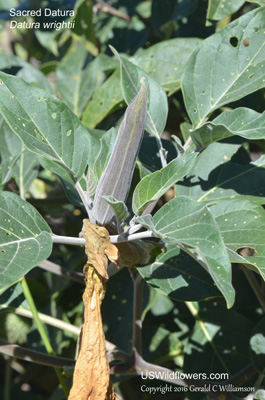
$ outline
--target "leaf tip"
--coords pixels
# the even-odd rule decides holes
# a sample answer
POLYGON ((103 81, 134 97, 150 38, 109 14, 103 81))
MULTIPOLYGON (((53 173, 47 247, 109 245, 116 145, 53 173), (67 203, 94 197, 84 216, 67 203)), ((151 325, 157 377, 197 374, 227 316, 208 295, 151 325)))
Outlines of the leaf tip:
POLYGON ((117 57, 119 61, 121 61, 120 58, 118 51, 111 45, 109 45, 110 50, 111 50, 115 57, 116 56, 117 57))

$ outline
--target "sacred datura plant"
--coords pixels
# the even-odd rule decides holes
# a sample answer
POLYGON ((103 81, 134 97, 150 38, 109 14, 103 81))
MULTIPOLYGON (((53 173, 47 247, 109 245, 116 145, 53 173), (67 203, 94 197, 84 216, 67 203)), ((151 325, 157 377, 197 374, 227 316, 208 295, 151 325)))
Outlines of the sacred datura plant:
POLYGON ((263 1, 165 1, 163 13, 157 1, 134 1, 132 7, 100 2, 78 1, 70 20, 72 29, 47 33, 36 30, 30 46, 23 48, 23 32, 14 37, 14 54, 4 48, 0 55, 0 127, 1 147, 0 238, 0 351, 3 355, 5 399, 20 398, 29 372, 29 361, 33 362, 42 378, 42 384, 29 380, 27 388, 29 399, 72 400, 148 399, 155 395, 164 399, 263 398, 265 323, 265 141, 265 5, 263 1), (30 60, 46 58, 36 69, 30 60), (120 41, 114 41, 116 33, 115 20, 121 35, 120 41), (52 368, 56 375, 48 377, 52 368))

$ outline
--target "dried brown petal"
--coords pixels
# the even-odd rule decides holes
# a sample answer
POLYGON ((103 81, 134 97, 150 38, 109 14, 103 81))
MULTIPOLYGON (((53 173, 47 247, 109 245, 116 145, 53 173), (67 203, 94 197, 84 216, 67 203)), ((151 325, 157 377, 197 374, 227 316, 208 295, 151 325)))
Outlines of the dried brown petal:
POLYGON ((110 243, 109 234, 106 228, 102 227, 90 222, 87 218, 83 222, 83 228, 81 234, 86 240, 85 251, 88 257, 88 263, 92 264, 96 269, 101 276, 106 280, 108 280, 107 268, 108 264, 108 259, 118 265, 119 259, 119 253, 117 247, 110 243))
POLYGON ((82 235, 86 240, 86 253, 88 257, 88 261, 84 268, 86 280, 86 288, 83 295, 84 307, 84 323, 82 329, 80 349, 74 372, 73 383, 68 400, 118 400, 114 392, 110 379, 110 373, 108 361, 106 354, 105 338, 103 330, 100 307, 105 295, 106 286, 104 281, 108 279, 107 271, 107 255, 110 260, 117 263, 118 259, 118 251, 116 247, 110 243, 108 231, 104 228, 95 225, 84 219, 82 235))

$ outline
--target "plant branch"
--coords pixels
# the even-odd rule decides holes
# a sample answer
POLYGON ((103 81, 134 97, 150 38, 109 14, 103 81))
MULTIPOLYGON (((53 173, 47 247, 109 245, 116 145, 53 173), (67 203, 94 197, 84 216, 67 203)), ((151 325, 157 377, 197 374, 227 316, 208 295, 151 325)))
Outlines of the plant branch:
POLYGON ((120 11, 101 0, 97 0, 97 4, 93 7, 93 11, 95 15, 96 14, 99 12, 100 12, 112 15, 129 22, 131 21, 131 18, 127 15, 123 13, 120 12, 120 11))
MULTIPOLYGON (((37 328, 42 339, 48 354, 53 355, 53 350, 50 342, 43 325, 39 317, 37 309, 29 288, 27 284, 26 279, 23 277, 21 280, 21 284, 24 295, 28 303, 32 313, 35 322, 37 326, 37 328)), ((60 369, 56 368, 54 368, 59 381, 61 384, 66 397, 68 397, 69 393, 69 389, 60 369)))
POLYGON ((183 146, 183 148, 185 151, 186 152, 193 143, 193 141, 190 135, 187 140, 183 146))
POLYGON ((67 270, 67 269, 60 266, 59 265, 48 260, 43 260, 45 261, 40 262, 38 266, 39 267, 54 274, 58 275, 76 282, 84 284, 84 279, 85 275, 83 274, 84 273, 67 270))
POLYGON ((124 362, 129 363, 131 359, 131 356, 127 353, 121 350, 118 349, 107 353, 107 355, 109 363, 115 361, 115 360, 119 360, 124 362))
MULTIPOLYGON (((110 235, 110 239, 111 243, 119 243, 148 238, 154 237, 153 233, 150 231, 146 231, 127 236, 127 237, 123 235, 110 235)), ((85 244, 85 240, 86 239, 82 238, 63 236, 52 235, 52 239, 53 243, 59 243, 71 245, 77 245, 84 246, 85 244)))
POLYGON ((55 368, 62 368, 66 366, 75 366, 75 361, 70 359, 49 355, 29 349, 24 348, 21 346, 8 343, 0 338, 0 353, 13 357, 27 361, 47 366, 55 368))
MULTIPOLYGON (((126 353, 120 350, 115 350, 108 353, 109 362, 117 360, 125 361, 125 363, 112 366, 111 369, 111 373, 123 375, 132 375, 144 373, 145 375, 152 371, 160 374, 160 380, 174 384, 177 384, 183 386, 187 386, 194 384, 197 386, 202 386, 209 382, 189 379, 184 380, 177 377, 177 372, 175 378, 171 378, 173 371, 158 365, 152 364, 147 362, 140 356, 134 361, 134 365, 131 365, 132 358, 126 353)), ((70 359, 43 354, 43 353, 24 348, 17 345, 10 344, 0 339, 0 353, 13 357, 51 367, 60 368, 67 366, 75 366, 75 361, 70 359)), ((230 384, 237 385, 241 385, 252 377, 256 372, 254 366, 250 364, 236 374, 228 380, 220 382, 211 382, 210 387, 217 384, 221 386, 230 384)), ((220 393, 214 392, 215 395, 220 393)))
POLYGON ((162 142, 160 137, 156 137, 157 144, 158 146, 159 154, 161 162, 163 168, 167 166, 166 154, 167 154, 166 150, 163 147, 162 142))
POLYGON ((263 292, 260 286, 255 277, 254 273, 249 269, 243 265, 241 265, 241 267, 247 279, 257 298, 264 312, 265 312, 265 297, 263 292))
POLYGON ((81 199, 85 208, 89 218, 92 222, 93 218, 93 217, 91 209, 89 205, 89 202, 87 198, 86 194, 83 189, 80 183, 81 182, 76 181, 76 179, 71 176, 72 179, 74 183, 75 187, 78 192, 81 199))
MULTIPOLYGON (((127 231, 123 233, 123 236, 127 237, 134 233, 135 233, 142 229, 144 227, 140 224, 136 224, 134 225, 133 223, 133 225, 129 227, 127 231)), ((131 223, 133 220, 132 218, 131 223)))

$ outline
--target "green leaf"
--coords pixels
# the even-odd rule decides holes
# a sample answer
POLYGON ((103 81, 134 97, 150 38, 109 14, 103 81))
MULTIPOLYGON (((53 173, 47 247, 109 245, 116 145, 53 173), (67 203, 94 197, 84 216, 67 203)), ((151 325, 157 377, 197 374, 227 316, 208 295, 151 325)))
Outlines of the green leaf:
POLYGON ((53 93, 53 90, 48 80, 44 74, 39 70, 35 68, 30 64, 23 60, 18 57, 8 54, 0 53, 0 70, 7 70, 13 67, 20 67, 20 69, 16 75, 21 78, 35 86, 42 88, 48 92, 53 93))
POLYGON ((229 137, 233 135, 237 135, 249 140, 259 140, 265 138, 265 113, 261 114, 253 110, 246 108, 240 108, 242 107, 229 111, 225 111, 212 121, 206 123, 200 128, 192 132, 191 135, 194 142, 197 146, 205 146, 213 142, 229 137))
POLYGON ((87 104, 89 100, 95 91, 105 79, 105 72, 109 72, 113 71, 118 67, 118 63, 114 57, 109 57, 104 54, 99 54, 94 60, 90 62, 88 66, 83 72, 82 81, 80 89, 79 108, 79 112, 82 113, 87 104))
POLYGON ((191 256, 203 266, 209 273, 212 277, 218 288, 225 297, 228 307, 232 307, 234 300, 234 290, 231 283, 231 266, 228 254, 225 246, 218 226, 208 208, 201 204, 185 196, 178 196, 167 203, 156 213, 152 219, 150 215, 137 218, 137 222, 151 229, 155 235, 159 237, 169 244, 175 244, 191 256))
POLYGON ((265 281, 265 251, 264 247, 265 233, 265 212, 262 206, 240 198, 236 199, 229 200, 220 200, 211 206, 211 211, 219 227, 222 236, 229 253, 231 262, 242 263, 260 273, 265 281))
POLYGON ((17 184, 20 189, 20 192, 24 194, 29 188, 38 173, 38 165, 39 165, 37 157, 25 148, 19 137, 16 136, 3 119, 1 119, 0 126, 0 133, 1 147, 0 152, 2 161, 1 166, 3 183, 6 183, 13 176, 17 184))
POLYGON ((152 202, 157 200, 167 192, 175 183, 183 178, 190 170, 193 166, 197 155, 196 153, 191 153, 177 158, 169 163, 168 165, 160 170, 146 176, 142 179, 136 187, 133 196, 133 211, 135 214, 139 214, 152 202))
POLYGON ((0 111, 10 127, 22 140, 28 149, 57 163, 79 179, 82 175, 86 167, 89 150, 88 147, 88 132, 82 125, 76 116, 59 100, 39 89, 31 86, 18 78, 0 73, 0 111))
POLYGON ((224 17, 229 16, 237 11, 245 2, 245 0, 234 0, 229 2, 224 0, 209 0, 207 15, 207 19, 211 20, 218 21, 224 18, 224 17))
POLYGON ((96 126, 109 114, 123 101, 123 98, 120 86, 120 73, 118 69, 95 91, 95 92, 92 98, 88 103, 85 109, 82 117, 82 121, 85 126, 92 128, 96 126))
MULTIPOLYGON (((146 50, 140 52, 130 59, 131 63, 135 64, 146 72, 153 78, 164 87, 165 90, 169 90, 171 94, 180 88, 180 80, 183 72, 184 66, 191 53, 197 46, 200 42, 200 39, 187 38, 189 39, 172 39, 155 45, 146 50), (163 68, 158 68, 160 64, 163 68)), ((84 112, 83 119, 84 126, 94 127, 100 123, 115 107, 121 103, 123 98, 119 82, 119 71, 116 71, 113 75, 104 82, 96 91, 92 99, 88 104, 84 112)), ((99 55, 91 65, 95 62, 95 71, 106 70, 103 61, 98 64, 98 60, 104 55, 99 55)), ((92 72, 88 67, 87 76, 90 85, 97 81, 92 72)), ((114 62, 115 58, 108 61, 114 67, 114 62)), ((127 105, 137 92, 133 92, 136 93, 129 99, 127 105)), ((166 96, 162 94, 163 98, 166 96)), ((160 88, 160 92, 163 93, 160 88)))
POLYGON ((120 221, 123 221, 128 215, 128 209, 125 203, 116 199, 112 196, 102 196, 102 197, 113 209, 117 217, 120 221))
POLYGON ((58 65, 56 72, 56 86, 59 94, 69 107, 71 109, 78 115, 80 115, 94 92, 104 78, 104 74, 103 71, 111 71, 117 67, 117 63, 113 57, 111 58, 103 54, 101 54, 92 61, 92 56, 89 55, 83 45, 80 45, 67 53, 65 57, 58 65), (88 67, 86 65, 89 60, 88 67))
POLYGON ((183 76, 182 86, 185 104, 190 118, 195 128, 200 127, 208 115, 221 106, 239 99, 263 87, 264 87, 265 73, 264 33, 265 25, 265 9, 262 7, 245 14, 231 23, 226 27, 202 42, 202 44, 195 50, 187 63, 183 76))
POLYGON ((167 247, 167 252, 160 254, 154 262, 145 266, 139 267, 138 270, 144 279, 151 285, 157 288, 170 297, 178 301, 198 301, 208 298, 220 296, 220 293, 213 283, 208 273, 200 268, 200 265, 195 260, 175 246, 172 245, 167 247))
POLYGON ((263 6, 264 8, 265 4, 264 0, 246 0, 250 3, 253 3, 259 5, 259 6, 263 6))
POLYGON ((212 204, 214 202, 221 199, 228 199, 239 198, 241 196, 259 204, 263 203, 265 195, 264 178, 265 180, 265 158, 253 163, 248 159, 243 164, 239 164, 242 160, 244 155, 243 150, 238 144, 222 143, 213 143, 206 148, 197 158, 194 167, 186 178, 181 182, 176 185, 176 191, 178 195, 187 195, 199 201, 212 204))
POLYGON ((145 129, 150 133, 157 137, 162 134, 163 130, 164 130, 168 112, 167 98, 165 92, 161 86, 143 70, 132 63, 125 58, 119 55, 114 48, 110 47, 116 56, 120 60, 121 68, 121 85, 124 98, 128 105, 137 94, 140 88, 140 81, 143 76, 146 80, 148 89, 150 94, 147 115, 147 119, 145 129))
POLYGON ((23 200, 18 196, 10 192, 0 192, 0 219, 1 223, 0 236, 0 288, 7 286, 14 282, 23 276, 40 262, 47 258, 51 254, 52 246, 51 231, 48 225, 35 208, 23 200))
POLYGON ((102 196, 111 196, 120 201, 125 201, 127 197, 135 167, 136 159, 143 136, 147 110, 147 92, 142 80, 141 88, 136 96, 127 108, 125 115, 118 132, 114 147, 106 167, 99 181, 94 200, 93 213, 95 220, 102 224, 109 223, 114 216, 114 212, 110 205, 107 205, 102 196))
POLYGON ((75 114, 79 115, 79 109, 80 93, 83 83, 83 70, 84 64, 87 58, 87 52, 84 46, 79 46, 71 51, 67 52, 66 56, 58 65, 56 72, 56 87, 58 93, 68 106, 75 114))
POLYGON ((58 36, 62 33, 60 31, 56 30, 50 30, 52 31, 36 29, 35 34, 37 39, 42 46, 49 51, 55 56, 58 57, 59 55, 58 47, 59 43, 57 40, 58 36))
POLYGON ((140 67, 159 83, 165 90, 170 92, 170 95, 181 88, 181 80, 185 64, 193 51, 197 47, 201 41, 201 39, 195 38, 177 38, 175 39, 167 40, 154 45, 145 50, 139 51, 134 57, 130 58, 130 61, 140 67))

